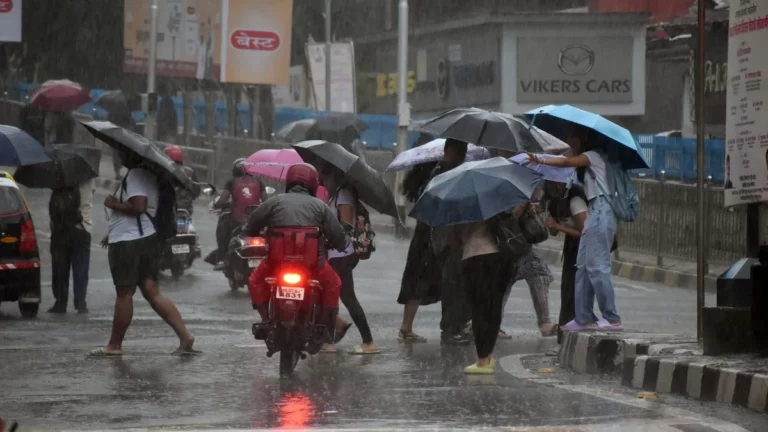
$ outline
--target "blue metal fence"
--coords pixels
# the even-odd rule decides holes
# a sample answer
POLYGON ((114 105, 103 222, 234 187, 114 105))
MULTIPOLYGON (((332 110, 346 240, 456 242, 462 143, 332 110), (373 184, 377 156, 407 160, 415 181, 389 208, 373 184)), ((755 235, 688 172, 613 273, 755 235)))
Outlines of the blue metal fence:
MULTIPOLYGON (((662 136, 646 135, 638 135, 637 139, 651 168, 647 170, 639 170, 638 173, 655 178, 660 178, 663 170, 667 178, 679 179, 684 182, 695 182, 697 173, 696 138, 670 138, 662 136)), ((705 176, 711 176, 714 184, 722 184, 724 180, 725 144, 723 140, 717 140, 707 139, 705 143, 705 176)))

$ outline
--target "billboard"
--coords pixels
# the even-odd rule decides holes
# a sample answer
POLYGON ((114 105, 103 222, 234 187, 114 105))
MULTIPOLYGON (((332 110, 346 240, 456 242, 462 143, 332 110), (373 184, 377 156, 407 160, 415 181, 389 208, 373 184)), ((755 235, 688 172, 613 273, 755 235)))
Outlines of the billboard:
POLYGON ((0 0, 0 42, 22 42, 22 0, 0 0))
POLYGON ((746 4, 732 5, 730 11, 728 57, 728 64, 736 66, 728 68, 726 116, 725 203, 726 207, 741 204, 755 203, 768 201, 768 111, 766 107, 768 92, 764 78, 768 73, 768 54, 763 45, 768 38, 768 0, 753 0, 746 4))
MULTIPOLYGON (((283 84, 287 82, 289 73, 293 0, 159 0, 157 39, 157 75, 249 84, 283 84)), ((125 0, 124 47, 124 71, 128 73, 146 73, 148 64, 151 20, 150 2, 143 0, 125 0)))
MULTIPOLYGON (((356 113, 356 72, 354 53, 354 47, 352 42, 338 42, 331 44, 331 107, 330 111, 356 113)), ((325 91, 326 79, 325 44, 321 43, 317 44, 306 44, 306 52, 312 88, 311 89, 316 109, 322 111, 326 110, 326 95, 325 91)))

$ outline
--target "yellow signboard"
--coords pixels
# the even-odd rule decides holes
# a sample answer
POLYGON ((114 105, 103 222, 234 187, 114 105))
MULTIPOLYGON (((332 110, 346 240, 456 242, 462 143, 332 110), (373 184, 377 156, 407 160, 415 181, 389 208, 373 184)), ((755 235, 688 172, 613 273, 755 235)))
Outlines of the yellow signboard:
MULTIPOLYGON (((376 76, 377 86, 376 97, 384 97, 397 94, 398 73, 378 73, 376 76)), ((417 83, 415 77, 415 71, 411 70, 407 74, 407 93, 410 94, 416 89, 417 83)))

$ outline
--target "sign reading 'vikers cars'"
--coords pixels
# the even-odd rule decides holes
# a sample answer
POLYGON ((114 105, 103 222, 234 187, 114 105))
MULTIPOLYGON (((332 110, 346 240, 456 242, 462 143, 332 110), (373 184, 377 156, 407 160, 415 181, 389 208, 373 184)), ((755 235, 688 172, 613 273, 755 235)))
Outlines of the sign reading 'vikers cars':
POLYGON ((559 38, 519 37, 517 43, 517 101, 524 103, 585 103, 632 102, 632 75, 633 41, 632 37, 604 38, 559 38))

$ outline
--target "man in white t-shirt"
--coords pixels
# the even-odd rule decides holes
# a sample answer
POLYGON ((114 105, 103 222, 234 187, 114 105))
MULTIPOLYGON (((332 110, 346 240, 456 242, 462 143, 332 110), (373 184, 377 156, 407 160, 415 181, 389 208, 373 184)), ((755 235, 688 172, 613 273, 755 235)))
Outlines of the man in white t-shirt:
POLYGON ((104 202, 105 207, 111 211, 109 217, 109 231, 100 244, 108 250, 108 261, 117 293, 111 337, 106 347, 92 350, 88 355, 93 357, 122 355, 122 343, 132 319, 133 309, 133 296, 138 286, 153 309, 173 328, 180 340, 180 346, 173 354, 193 354, 198 352, 193 349, 194 337, 187 329, 179 312, 173 303, 166 297, 159 293, 158 282, 159 269, 157 257, 161 246, 150 218, 156 215, 159 195, 156 176, 147 169, 140 166, 141 158, 130 152, 124 151, 120 154, 123 165, 129 170, 114 195, 108 196, 104 202))

